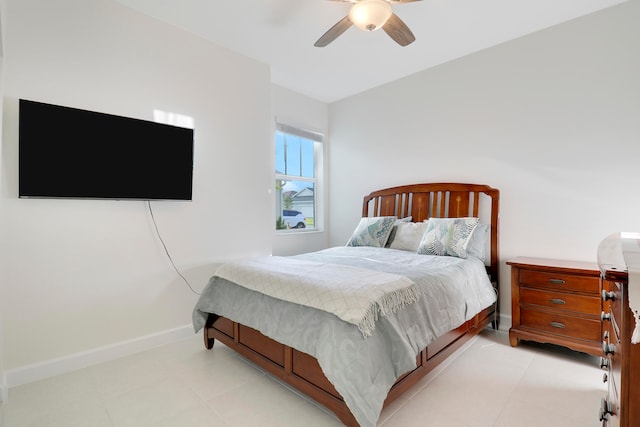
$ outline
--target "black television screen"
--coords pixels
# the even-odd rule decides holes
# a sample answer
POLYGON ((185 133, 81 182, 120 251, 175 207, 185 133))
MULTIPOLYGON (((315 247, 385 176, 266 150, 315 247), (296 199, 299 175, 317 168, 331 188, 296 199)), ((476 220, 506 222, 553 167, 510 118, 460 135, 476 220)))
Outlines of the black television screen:
POLYGON ((19 196, 33 198, 80 198, 103 199, 167 200, 192 200, 193 150, 193 130, 154 122, 19 99, 19 196))

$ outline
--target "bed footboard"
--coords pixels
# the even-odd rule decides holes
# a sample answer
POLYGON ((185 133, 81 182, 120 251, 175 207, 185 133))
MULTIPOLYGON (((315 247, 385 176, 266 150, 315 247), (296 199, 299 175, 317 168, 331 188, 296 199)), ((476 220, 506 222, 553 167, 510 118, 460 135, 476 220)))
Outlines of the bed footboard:
MULTIPOLYGON (((300 391, 333 412, 343 424, 349 427, 358 427, 359 425, 339 394, 323 373, 318 362, 314 357, 278 342, 262 334, 256 330, 211 313, 203 332, 205 347, 210 350, 217 339, 282 381, 300 391)), ((459 327, 443 335, 419 353, 416 359, 416 368, 400 377, 392 387, 384 403, 385 407, 396 399, 449 357, 452 353, 494 321, 495 307, 489 307, 459 327)))
POLYGON ((214 340, 218 340, 280 380, 297 389, 336 414, 342 423, 350 427, 359 427, 357 422, 339 394, 324 375, 317 361, 314 357, 278 342, 262 334, 256 330, 211 313, 204 331, 205 346, 209 349, 213 348, 214 340))

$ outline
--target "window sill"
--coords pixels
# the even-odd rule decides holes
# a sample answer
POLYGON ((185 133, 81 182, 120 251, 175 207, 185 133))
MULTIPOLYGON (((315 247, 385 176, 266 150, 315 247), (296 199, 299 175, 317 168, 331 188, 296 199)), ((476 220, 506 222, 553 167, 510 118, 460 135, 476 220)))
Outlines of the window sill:
POLYGON ((284 236, 301 235, 324 233, 324 230, 313 228, 315 229, 299 229, 281 230, 277 230, 275 233, 276 236, 284 236))

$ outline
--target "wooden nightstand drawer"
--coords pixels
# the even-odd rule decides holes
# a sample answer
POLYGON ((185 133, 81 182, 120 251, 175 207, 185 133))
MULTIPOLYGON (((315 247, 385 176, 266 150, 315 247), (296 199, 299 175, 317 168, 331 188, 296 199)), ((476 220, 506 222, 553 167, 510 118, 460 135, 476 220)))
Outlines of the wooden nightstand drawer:
POLYGON ((600 328, 600 320, 575 317, 561 314, 527 309, 521 309, 520 318, 520 324, 524 327, 548 332, 569 337, 593 341, 597 341, 601 339, 600 328))
POLYGON ((520 291, 520 303, 524 305, 529 304, 542 306, 557 310, 567 311, 579 313, 591 314, 595 316, 599 316, 601 312, 601 298, 596 296, 589 297, 567 293, 527 288, 522 287, 520 291))
POLYGON ((591 293, 599 295, 600 284, 598 276, 594 277, 566 274, 551 272, 547 272, 527 270, 521 270, 520 275, 519 282, 530 286, 546 288, 551 288, 555 290, 564 290, 580 292, 591 293))

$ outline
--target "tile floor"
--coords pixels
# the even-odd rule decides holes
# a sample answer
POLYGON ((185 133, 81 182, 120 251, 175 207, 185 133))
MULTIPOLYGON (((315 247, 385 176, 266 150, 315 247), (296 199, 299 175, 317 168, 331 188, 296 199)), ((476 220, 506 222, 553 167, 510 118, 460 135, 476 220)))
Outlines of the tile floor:
MULTIPOLYGON (((11 389, 9 401, 0 408, 0 427, 147 427, 184 427, 201 426, 224 427, 337 427, 341 425, 334 416, 271 378, 218 342, 212 351, 204 350, 199 335, 192 339, 49 379, 11 389)), ((606 392, 597 358, 558 347, 526 343, 516 348, 509 347, 507 333, 486 330, 473 343, 457 353, 450 364, 435 375, 430 375, 382 413, 378 426, 387 427, 515 427, 585 427, 602 425, 597 421, 600 399, 606 392)))

